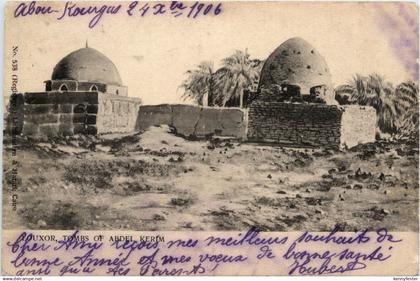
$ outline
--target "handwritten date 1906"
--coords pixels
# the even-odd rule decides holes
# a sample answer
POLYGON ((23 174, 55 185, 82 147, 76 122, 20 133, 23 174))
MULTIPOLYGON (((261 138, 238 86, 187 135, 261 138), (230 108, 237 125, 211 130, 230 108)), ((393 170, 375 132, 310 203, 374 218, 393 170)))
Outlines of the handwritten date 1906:
POLYGON ((223 12, 222 3, 212 3, 208 2, 202 3, 197 1, 187 4, 181 1, 161 2, 145 2, 133 1, 128 4, 115 4, 89 5, 82 3, 74 3, 71 1, 67 1, 62 9, 54 8, 50 5, 40 4, 35 1, 30 2, 22 2, 15 9, 13 14, 15 18, 30 16, 46 16, 50 14, 58 14, 57 20, 62 20, 65 18, 72 18, 86 16, 90 16, 89 28, 94 28, 105 15, 115 15, 125 11, 126 15, 144 17, 150 15, 154 16, 167 15, 174 17, 184 16, 188 18, 194 19, 200 16, 218 16, 223 12))

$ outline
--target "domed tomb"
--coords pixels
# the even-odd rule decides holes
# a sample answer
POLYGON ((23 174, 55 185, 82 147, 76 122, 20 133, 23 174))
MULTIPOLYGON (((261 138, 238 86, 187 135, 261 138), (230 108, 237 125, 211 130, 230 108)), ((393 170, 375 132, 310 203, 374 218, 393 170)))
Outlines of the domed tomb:
POLYGON ((278 47, 267 59, 262 69, 259 84, 259 89, 263 99, 280 100, 304 101, 311 102, 318 102, 330 104, 336 104, 331 84, 331 76, 325 60, 312 45, 300 38, 296 37, 287 40, 278 47), (267 92, 271 92, 271 96, 267 94, 267 92))
POLYGON ((58 62, 53 71, 51 80, 46 81, 46 91, 94 91, 119 95, 127 96, 127 88, 122 85, 122 81, 118 70, 112 61, 102 53, 90 47, 86 47, 75 51, 66 56, 58 62))

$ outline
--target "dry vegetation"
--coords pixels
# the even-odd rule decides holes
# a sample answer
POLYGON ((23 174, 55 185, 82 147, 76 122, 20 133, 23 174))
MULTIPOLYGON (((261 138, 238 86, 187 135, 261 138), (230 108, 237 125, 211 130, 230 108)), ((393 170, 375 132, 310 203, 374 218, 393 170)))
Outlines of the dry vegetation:
POLYGON ((252 226, 265 230, 289 231, 294 230, 308 230, 327 231, 337 224, 344 230, 354 231, 367 227, 371 229, 382 227, 403 231, 418 231, 418 150, 415 145, 383 143, 361 145, 347 151, 336 151, 329 149, 301 149, 230 142, 226 140, 190 141, 171 135, 167 127, 154 127, 142 134, 95 137, 80 136, 46 142, 32 142, 27 139, 21 139, 18 144, 18 205, 16 213, 11 210, 11 192, 8 188, 11 182, 10 143, 5 139, 3 223, 5 228, 58 229, 198 230, 243 230, 252 226))

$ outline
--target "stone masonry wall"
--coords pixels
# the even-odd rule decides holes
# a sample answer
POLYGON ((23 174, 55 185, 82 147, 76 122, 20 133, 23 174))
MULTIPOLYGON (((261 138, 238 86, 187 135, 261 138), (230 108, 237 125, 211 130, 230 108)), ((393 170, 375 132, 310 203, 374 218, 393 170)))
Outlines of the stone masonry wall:
POLYGON ((330 106, 322 104, 287 103, 279 102, 263 102, 260 101, 251 103, 249 114, 248 139, 252 141, 280 143, 301 146, 339 146, 340 142, 340 123, 343 110, 336 106, 330 106))
POLYGON ((96 134, 96 115, 98 108, 98 92, 43 92, 41 93, 25 93, 24 96, 25 103, 24 108, 24 117, 23 134, 33 136, 63 136, 77 134, 96 134))
POLYGON ((98 103, 97 124, 96 122, 97 129, 97 133, 101 134, 104 133, 121 133, 134 132, 136 126, 140 103, 141 105, 141 100, 139 99, 121 96, 109 94, 103 94, 98 96, 98 103))
POLYGON ((31 136, 46 136, 50 137, 59 136, 65 136, 77 134, 91 134, 121 132, 130 132, 134 130, 137 119, 138 107, 140 103, 139 99, 123 97, 109 94, 101 94, 97 92, 43 92, 39 93, 24 93, 24 99, 25 103, 23 109, 24 120, 23 129, 23 134, 31 136))
POLYGON ((277 143, 295 146, 334 147, 340 147, 344 146, 351 147, 360 143, 372 142, 375 141, 375 135, 376 113, 374 109, 370 107, 350 106, 340 106, 319 104, 269 102, 255 101, 251 105, 249 111, 248 139, 252 141, 277 143), (359 122, 363 119, 363 123, 359 122))
POLYGON ((247 115, 247 111, 239 108, 227 108, 207 107, 188 105, 174 105, 165 104, 161 105, 140 106, 137 130, 144 130, 151 126, 165 124, 174 128, 178 134, 188 137, 192 136, 199 137, 204 137, 208 135, 213 135, 231 137, 242 139, 246 139, 247 115))
POLYGON ((17 93, 19 94, 12 94, 8 100, 4 99, 6 106, 4 113, 4 125, 5 131, 7 134, 20 135, 23 129, 24 117, 24 98, 23 94, 17 93))
POLYGON ((367 106, 347 105, 343 107, 345 110, 342 116, 341 123, 341 145, 349 148, 357 145, 361 143, 375 142, 376 126, 377 118, 376 111, 373 107, 367 106))
POLYGON ((187 137, 196 137, 201 138, 211 135, 230 137, 258 142, 269 142, 294 146, 331 147, 351 147, 360 143, 375 142, 376 112, 373 108, 354 105, 342 106, 319 104, 275 102, 254 101, 248 109, 207 107, 188 105, 158 105, 142 106, 139 99, 95 92, 43 92, 41 93, 27 93, 20 97, 19 106, 15 106, 15 111, 9 120, 14 120, 19 123, 18 131, 23 117, 23 125, 22 134, 30 136, 64 136, 78 134, 124 133, 142 130, 154 125, 168 125, 174 128, 177 134, 187 137))

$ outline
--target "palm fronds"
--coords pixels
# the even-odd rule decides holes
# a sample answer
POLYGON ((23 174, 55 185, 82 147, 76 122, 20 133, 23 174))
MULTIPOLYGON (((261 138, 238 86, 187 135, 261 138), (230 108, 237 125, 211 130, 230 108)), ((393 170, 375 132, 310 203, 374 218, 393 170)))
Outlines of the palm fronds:
POLYGON ((204 62, 197 66, 198 69, 187 71, 188 78, 180 85, 184 90, 183 99, 193 99, 199 103, 207 93, 209 100, 208 105, 212 106, 216 105, 221 106, 243 106, 243 99, 244 91, 249 90, 255 91, 258 84, 259 76, 262 66, 262 61, 257 59, 250 59, 250 55, 246 52, 237 50, 230 56, 222 60, 222 67, 213 72, 213 64, 204 62))
POLYGON ((223 96, 223 106, 230 100, 235 99, 239 99, 240 107, 242 107, 243 97, 244 91, 253 85, 255 81, 258 81, 259 77, 259 73, 255 66, 255 61, 252 61, 247 51, 243 52, 243 51, 236 50, 234 54, 222 60, 222 62, 225 75, 223 77, 222 81, 223 86, 219 94, 223 96))
POLYGON ((398 101, 397 108, 398 112, 401 116, 398 120, 398 131, 396 135, 397 139, 406 139, 404 140, 419 142, 419 103, 418 99, 419 89, 418 85, 413 82, 409 81, 399 84, 396 89, 396 97, 398 101))
POLYGON ((209 61, 206 61, 199 64, 196 69, 192 70, 188 70, 186 73, 187 77, 179 87, 184 88, 184 93, 182 97, 184 99, 190 99, 194 100, 199 104, 203 104, 203 98, 207 95, 213 95, 214 88, 213 73, 214 75, 213 67, 213 63, 209 61))
POLYGON ((344 85, 340 85, 335 89, 337 101, 341 104, 355 104, 371 106, 375 108, 377 112, 377 125, 381 132, 391 134, 395 136, 410 135, 416 126, 412 121, 418 122, 418 97, 418 84, 409 81, 399 84, 395 89, 390 82, 385 80, 383 76, 374 73, 367 76, 356 74, 351 81, 344 85))

